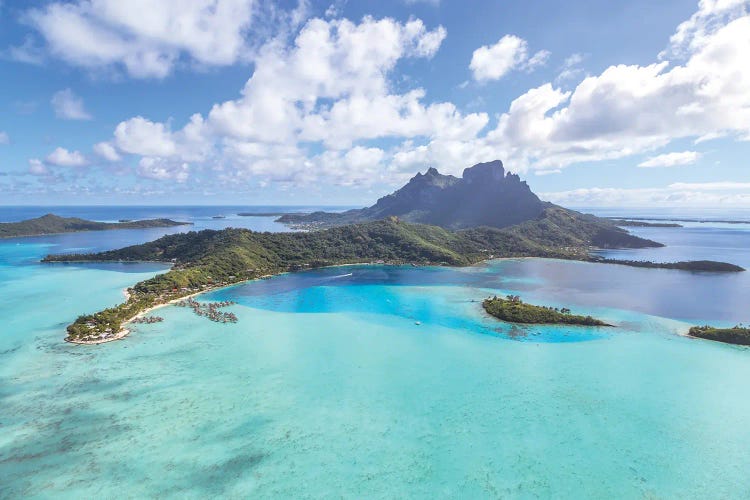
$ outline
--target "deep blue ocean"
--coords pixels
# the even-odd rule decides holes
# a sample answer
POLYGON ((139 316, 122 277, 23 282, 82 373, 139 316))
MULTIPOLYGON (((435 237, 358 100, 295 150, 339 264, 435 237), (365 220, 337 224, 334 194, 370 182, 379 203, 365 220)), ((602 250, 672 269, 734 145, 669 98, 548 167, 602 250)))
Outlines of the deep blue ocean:
MULTIPOLYGON (((0 240, 0 498, 192 497, 577 498, 743 498, 750 494, 750 397, 750 349, 688 338, 683 335, 693 324, 731 325, 750 321, 750 273, 713 274, 538 259, 497 260, 466 268, 375 266, 348 266, 288 274, 218 290, 199 297, 200 301, 233 300, 238 324, 215 324, 175 306, 159 309, 164 323, 137 325, 125 340, 93 347, 64 344, 64 329, 76 316, 122 302, 122 289, 168 268, 159 264, 40 264, 47 253, 96 251, 149 241, 167 233, 233 226, 266 231, 287 230, 270 216, 240 217, 238 212, 308 211, 322 207, 0 207, 0 221, 20 220, 49 213, 106 221, 163 217, 194 223, 191 227, 95 232, 0 240), (525 300, 597 316, 618 326, 612 329, 544 326, 522 327, 501 323, 484 315, 479 302, 489 295, 515 293, 525 300)), ((664 261, 704 259, 728 261, 750 269, 750 224, 695 222, 680 228, 632 228, 633 233, 665 243, 666 248, 601 252, 612 257, 664 261)), ((599 210, 598 215, 750 221, 750 211, 599 210)))

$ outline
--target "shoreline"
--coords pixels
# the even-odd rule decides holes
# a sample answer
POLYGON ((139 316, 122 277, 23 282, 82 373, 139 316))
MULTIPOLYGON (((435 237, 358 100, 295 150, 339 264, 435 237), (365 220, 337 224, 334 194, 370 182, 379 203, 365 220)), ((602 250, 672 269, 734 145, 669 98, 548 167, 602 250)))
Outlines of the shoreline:
MULTIPOLYGON (((259 280, 266 279, 287 274, 339 267, 364 266, 400 266, 423 267, 446 267, 440 265, 430 264, 400 263, 384 262, 380 263, 372 262, 335 264, 313 268, 290 271, 283 271, 278 273, 265 275, 203 290, 152 306, 136 314, 122 323, 122 328, 111 337, 93 340, 68 340, 66 337, 65 342, 80 345, 98 345, 121 340, 130 334, 131 330, 125 327, 135 319, 154 311, 159 308, 174 304, 179 301, 194 297, 202 294, 259 280)), ((484 259, 470 265, 474 266, 497 260, 533 259, 541 257, 524 256, 522 257, 496 257, 484 259)), ((129 291, 130 286, 122 289, 126 302, 130 299, 131 295, 129 291)), ((117 262, 129 262, 138 263, 142 262, 168 264, 160 261, 113 261, 117 262)), ((92 261, 79 261, 83 263, 89 263, 92 261)))
MULTIPOLYGON (((119 331, 112 337, 88 341, 78 340, 69 340, 65 339, 65 341, 73 344, 86 345, 95 345, 120 340, 124 338, 131 333, 131 330, 124 328, 127 325, 137 318, 150 313, 159 308, 171 305, 179 301, 187 299, 222 287, 218 287, 214 289, 205 290, 181 297, 170 300, 170 301, 154 305, 137 313, 132 317, 122 322, 123 328, 119 331)), ((127 301, 131 296, 126 287, 123 291, 127 301)))
MULTIPOLYGON (((121 340, 129 335, 131 331, 125 327, 135 319, 162 307, 172 305, 177 302, 210 292, 251 282, 297 272, 311 271, 317 269, 321 269, 338 267, 370 265, 401 265, 408 266, 414 264, 402 264, 380 263, 367 262, 365 263, 355 263, 337 264, 310 269, 293 271, 285 271, 274 274, 269 274, 246 280, 242 280, 237 282, 207 289, 173 299, 169 301, 152 306, 139 312, 121 323, 123 328, 111 337, 104 338, 93 340, 73 340, 63 339, 68 343, 80 345, 98 345, 121 340)), ((129 286, 121 290, 127 302, 132 295, 128 292, 129 286)))
MULTIPOLYGON (((313 268, 283 271, 206 289, 173 299, 147 308, 122 322, 122 328, 111 337, 93 340, 71 340, 65 339, 66 342, 81 345, 96 345, 121 340, 130 334, 131 330, 125 327, 135 319, 162 307, 168 306, 180 301, 218 290, 240 285, 254 281, 270 278, 287 274, 331 268, 358 266, 400 266, 423 267, 445 267, 438 264, 420 264, 404 262, 395 263, 391 262, 352 262, 354 263, 335 264, 313 268)), ((494 261, 536 259, 550 259, 570 262, 610 264, 618 264, 614 262, 601 262, 579 259, 568 259, 557 257, 520 256, 516 257, 500 257, 486 258, 465 267, 481 265, 494 261)), ((680 332, 678 335, 694 339, 708 340, 700 337, 695 337, 687 333, 680 332)), ((131 295, 127 287, 122 290, 126 302, 130 299, 131 295)), ((150 262, 170 265, 169 263, 157 261, 115 261, 119 262, 150 262)), ((505 323, 530 326, 539 324, 518 323, 501 320, 505 323)), ((617 325, 605 324, 596 327, 617 327, 617 325)), ((595 326, 591 325, 560 324, 570 326, 595 326)), ((488 314, 484 313, 496 320, 500 319, 488 314)), ((555 322, 547 325, 557 325, 555 322)), ((92 261, 82 261, 90 263, 92 261)))
MULTIPOLYGON (((93 340, 73 340, 63 339, 68 343, 80 345, 97 345, 122 340, 130 334, 131 330, 125 327, 135 319, 150 313, 160 308, 175 304, 180 301, 195 297, 199 295, 222 289, 276 276, 289 273, 289 271, 271 275, 265 275, 250 279, 239 281, 234 283, 207 289, 192 293, 187 295, 172 299, 166 302, 154 305, 137 313, 133 316, 122 322, 122 329, 110 337, 93 340)), ((126 301, 130 299, 131 295, 128 291, 128 288, 124 288, 122 292, 126 299, 126 301)), ((349 265, 360 265, 358 264, 346 264, 349 265)), ((337 266, 325 266, 328 267, 339 267, 337 266)))

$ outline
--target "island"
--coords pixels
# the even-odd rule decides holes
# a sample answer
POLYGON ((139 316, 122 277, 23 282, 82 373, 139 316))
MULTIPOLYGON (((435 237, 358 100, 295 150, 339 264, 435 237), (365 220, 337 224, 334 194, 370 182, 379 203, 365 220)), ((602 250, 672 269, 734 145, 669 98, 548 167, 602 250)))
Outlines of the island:
POLYGON ((235 215, 245 217, 279 217, 284 216, 289 214, 289 212, 240 212, 235 215))
POLYGON ((694 326, 688 331, 689 336, 732 344, 750 346, 750 328, 740 325, 730 328, 717 328, 707 325, 703 326, 694 326))
POLYGON ((743 272, 746 270, 738 265, 723 262, 706 260, 673 262, 661 263, 649 261, 623 260, 592 256, 590 261, 599 263, 612 264, 654 269, 669 269, 698 272, 726 273, 743 272))
POLYGON ((287 272, 346 264, 399 264, 453 266, 468 266, 488 259, 518 257, 541 257, 585 261, 591 261, 588 245, 559 246, 552 231, 550 239, 543 239, 544 232, 518 232, 514 229, 476 228, 453 232, 436 226, 406 223, 394 217, 379 221, 335 227, 321 231, 282 233, 256 232, 245 229, 208 230, 168 235, 149 243, 93 254, 48 255, 43 262, 108 262, 160 261, 174 265, 171 270, 139 283, 128 289, 128 298, 126 302, 94 314, 82 315, 67 327, 67 340, 71 342, 94 343, 121 338, 127 333, 123 325, 152 308, 217 288, 287 272))
MULTIPOLYGON (((130 287, 126 302, 96 313, 81 316, 68 326, 66 341, 82 343, 99 343, 121 338, 128 332, 124 325, 153 308, 217 288, 287 272, 348 264, 369 264, 465 266, 496 258, 532 257, 553 258, 598 263, 697 271, 738 272, 744 269, 731 264, 712 262, 657 263, 606 259, 592 254, 593 250, 607 248, 652 248, 664 246, 657 242, 630 234, 608 220, 541 201, 517 175, 506 173, 500 160, 465 168, 461 179, 441 174, 431 168, 424 174, 418 174, 399 190, 381 199, 372 207, 339 213, 289 214, 283 217, 287 223, 298 224, 309 231, 272 233, 233 228, 167 235, 149 243, 93 254, 48 255, 43 262, 159 261, 172 264, 171 270, 130 287)), ((213 310, 209 316, 224 319, 228 317, 213 310)), ((569 322, 576 316, 557 312, 569 322)), ((203 306, 185 302, 198 311, 203 306)))
POLYGON ((623 227, 646 227, 669 228, 678 228, 685 227, 680 224, 676 223, 664 222, 648 222, 641 220, 624 219, 610 218, 610 219, 615 225, 623 227))
POLYGON ((192 224, 187 222, 179 222, 164 218, 113 223, 100 222, 71 217, 62 217, 52 214, 48 214, 40 217, 17 222, 10 222, 0 223, 0 238, 9 238, 48 235, 64 233, 121 229, 133 229, 162 228, 187 225, 192 224))
MULTIPOLYGON (((736 219, 732 220, 720 219, 711 219, 683 218, 677 217, 673 218, 655 217, 629 217, 627 221, 667 221, 693 223, 712 223, 735 224, 750 224, 750 220, 740 220, 736 219)), ((607 217, 610 219, 621 219, 618 217, 607 217)))
POLYGON ((518 295, 508 295, 504 299, 496 296, 485 299, 482 303, 484 310, 490 315, 500 320, 512 323, 531 324, 568 325, 591 326, 602 326, 609 327, 614 326, 589 316, 573 315, 569 308, 555 308, 535 305, 524 303, 518 295))

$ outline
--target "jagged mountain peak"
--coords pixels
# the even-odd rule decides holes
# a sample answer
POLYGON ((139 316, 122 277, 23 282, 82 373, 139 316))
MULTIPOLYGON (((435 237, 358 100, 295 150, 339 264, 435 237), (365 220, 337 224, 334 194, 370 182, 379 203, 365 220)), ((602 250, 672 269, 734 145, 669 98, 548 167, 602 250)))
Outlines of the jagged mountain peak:
POLYGON ((503 164, 500 160, 495 160, 489 162, 479 163, 471 167, 464 169, 462 176, 464 180, 471 183, 476 182, 498 182, 503 180, 505 176, 505 170, 503 164))
MULTIPOLYGON (((507 173, 500 159, 477 164, 464 170, 462 177, 442 174, 432 166, 424 173, 418 173, 399 189, 379 199, 375 205, 364 209, 352 210, 339 215, 326 216, 325 220, 329 222, 336 220, 341 223, 380 219, 393 215, 407 221, 430 224, 456 229, 480 226, 505 227, 538 217, 546 206, 516 174, 507 173)), ((318 216, 307 218, 312 221, 318 216)), ((296 217, 289 216, 290 221, 296 217)))
POLYGON ((396 218, 402 221, 440 226, 454 231, 485 226, 510 231, 526 239, 552 242, 561 247, 587 245, 602 247, 617 247, 640 248, 659 244, 630 235, 607 220, 566 209, 541 200, 518 175, 507 171, 500 160, 476 164, 463 170, 462 177, 442 174, 432 166, 424 173, 418 173, 400 189, 379 199, 375 205, 366 208, 350 210, 342 213, 287 214, 279 218, 279 222, 311 227, 338 226, 355 223, 396 218))

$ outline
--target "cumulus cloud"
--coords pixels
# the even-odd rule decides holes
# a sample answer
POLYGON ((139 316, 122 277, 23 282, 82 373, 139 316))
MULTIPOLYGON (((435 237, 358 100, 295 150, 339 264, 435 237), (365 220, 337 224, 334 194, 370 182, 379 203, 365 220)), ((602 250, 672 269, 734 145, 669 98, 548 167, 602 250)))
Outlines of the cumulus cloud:
POLYGON ((9 144, 10 140, 8 134, 5 132, 4 131, 0 131, 0 145, 3 144, 9 144))
POLYGON ((750 206, 750 183, 742 182, 717 182, 713 183, 675 183, 659 188, 635 188, 631 189, 613 188, 589 188, 558 192, 543 193, 539 195, 544 199, 557 203, 570 206, 594 207, 599 206, 649 206, 653 205, 670 206, 697 206, 708 207, 731 206, 750 206))
POLYGON ((748 0, 700 0, 697 11, 687 20, 681 23, 670 38, 670 47, 658 55, 662 59, 672 56, 679 58, 684 58, 701 49, 715 32, 732 20, 748 15, 748 0))
MULTIPOLYGON (((251 25, 254 5, 253 0, 187 0, 164 2, 154 2, 150 0, 130 0, 126 2, 119 0, 78 0, 71 2, 54 2, 27 12, 24 19, 44 38, 46 50, 52 55, 78 67, 90 68, 113 67, 121 68, 131 76, 138 78, 162 78, 169 74, 182 57, 205 66, 223 66, 232 64, 241 59, 248 49, 246 35, 251 25)), ((20 54, 34 53, 27 47, 20 54)))
POLYGON ((85 157, 78 151, 70 151, 62 147, 58 147, 45 158, 46 163, 52 165, 70 167, 76 167, 83 166, 87 164, 85 157))
MULTIPOLYGON (((365 17, 359 24, 344 20, 312 19, 301 29, 292 46, 272 41, 259 51, 254 74, 247 82, 239 98, 214 105, 205 118, 197 113, 184 128, 172 132, 169 124, 154 122, 139 116, 120 123, 115 129, 113 143, 119 152, 173 163, 203 161, 209 157, 222 168, 230 166, 236 170, 235 176, 255 175, 280 181, 307 178, 314 172, 334 182, 346 184, 367 178, 386 155, 382 149, 358 146, 354 142, 405 136, 440 137, 457 141, 474 138, 490 119, 483 113, 464 115, 451 103, 424 104, 425 90, 417 88, 403 93, 393 93, 388 78, 398 61, 405 58, 432 58, 447 34, 443 28, 428 29, 420 19, 401 23, 394 20, 365 17), (322 142, 331 154, 308 155, 299 145, 322 142), (335 174, 333 164, 342 167, 342 174, 335 174)), ((151 163, 141 169, 148 174, 151 163)), ((166 178, 160 173, 150 178, 166 178)))
POLYGON ((121 157, 114 146, 109 142, 101 142, 94 145, 93 148, 94 152, 99 156, 104 159, 111 162, 119 161, 121 157))
POLYGON ((746 64, 745 55, 750 53, 750 17, 744 16, 713 28, 712 32, 701 37, 699 45, 692 44, 694 51, 684 64, 671 66, 665 61, 644 66, 634 65, 611 66, 598 75, 586 77, 573 91, 562 91, 549 83, 530 90, 512 102, 509 110, 500 117, 498 127, 488 134, 487 139, 494 144, 511 145, 514 156, 522 162, 540 167, 562 167, 572 163, 625 157, 662 147, 677 138, 732 135, 743 137, 750 134, 750 66, 746 64))
POLYGON ((57 92, 52 97, 51 102, 56 116, 63 119, 72 120, 88 120, 92 118, 90 114, 85 110, 82 98, 75 95, 72 90, 68 88, 57 92))
POLYGON ((120 123, 114 131, 115 143, 120 150, 126 153, 148 156, 169 156, 175 153, 176 146, 168 126, 162 123, 156 123, 139 116, 120 123))
MULTIPOLYGON (((466 165, 500 157, 512 170, 555 173, 571 164, 652 154, 677 139, 705 140, 717 137, 750 138, 750 66, 743 60, 750 51, 750 16, 721 12, 714 17, 704 12, 700 18, 701 28, 672 41, 670 47, 686 47, 683 59, 655 61, 645 65, 615 65, 587 77, 569 89, 547 82, 516 97, 491 125, 488 113, 465 113, 451 102, 429 102, 427 92, 420 87, 404 88, 406 79, 394 86, 393 73, 401 61, 417 58, 428 59, 435 55, 446 35, 442 27, 429 28, 417 18, 406 22, 366 17, 358 22, 341 19, 309 19, 292 39, 275 38, 256 50, 254 72, 235 99, 216 103, 203 114, 196 113, 182 128, 138 116, 119 123, 110 142, 119 156, 135 155, 139 174, 156 180, 198 178, 201 171, 211 172, 211 178, 226 185, 245 185, 247 181, 312 184, 316 181, 343 184, 400 181, 401 177, 430 165, 450 173, 459 173, 466 165)), ((545 58, 530 56, 524 40, 510 39, 511 69, 524 70, 545 58)), ((480 78, 499 78, 497 70, 476 63, 480 78)), ((573 54, 563 67, 577 68, 584 56, 573 54)), ((645 161, 655 163, 687 161, 659 155, 645 161)))
POLYGON ((390 19, 377 20, 367 17, 359 25, 346 20, 310 20, 297 36, 293 48, 280 47, 272 43, 263 48, 256 63, 256 71, 243 90, 241 98, 215 105, 207 116, 211 126, 220 133, 241 139, 269 142, 283 142, 293 140, 297 135, 301 140, 326 142, 330 147, 346 147, 355 138, 372 138, 409 133, 430 133, 428 113, 453 113, 455 109, 425 108, 420 101, 425 93, 420 89, 402 95, 390 93, 387 77, 399 59, 413 57, 429 58, 433 56, 446 34, 442 27, 429 31, 419 19, 402 24, 390 19))
POLYGON ((653 156, 637 165, 642 168, 669 167, 679 166, 693 164, 701 157, 700 153, 693 151, 685 151, 681 152, 674 152, 653 156))
POLYGON ((530 71, 546 63, 550 53, 545 50, 538 51, 529 59, 528 50, 528 43, 523 39, 514 35, 504 35, 495 45, 482 46, 474 51, 469 66, 475 80, 480 81, 498 80, 514 69, 522 69, 530 71))

